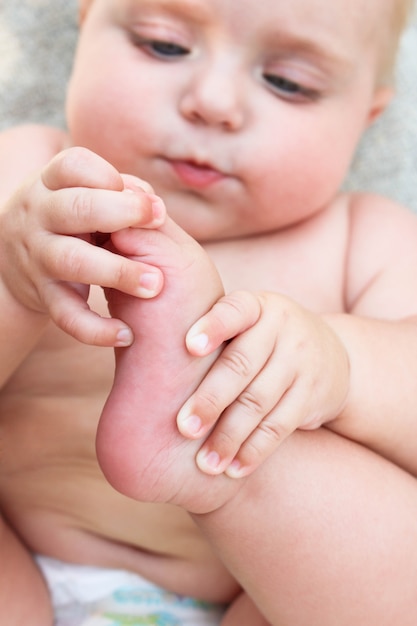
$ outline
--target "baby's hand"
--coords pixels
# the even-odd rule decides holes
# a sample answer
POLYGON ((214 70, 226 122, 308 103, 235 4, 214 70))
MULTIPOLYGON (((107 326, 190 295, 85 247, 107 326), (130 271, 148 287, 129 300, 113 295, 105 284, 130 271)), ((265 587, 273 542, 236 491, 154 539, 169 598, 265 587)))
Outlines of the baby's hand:
POLYGON ((246 292, 236 292, 223 298, 189 330, 186 338, 188 350, 193 354, 202 356, 211 353, 225 341, 230 340, 203 381, 179 412, 177 420, 179 430, 185 437, 197 439, 208 436, 197 456, 197 464, 203 472, 214 475, 224 472, 232 478, 251 474, 295 429, 314 429, 338 415, 345 403, 349 386, 349 364, 346 350, 337 336, 321 317, 308 311, 286 297, 271 293, 253 294, 246 292))
POLYGON ((165 218, 164 204, 153 193, 149 185, 132 176, 120 175, 115 168, 99 156, 83 148, 71 148, 60 153, 34 178, 20 187, 8 201, 0 217, 0 231, 3 281, 15 299, 29 309, 49 315, 57 326, 80 341, 94 345, 113 346, 128 345, 132 340, 131 330, 120 320, 105 318, 90 310, 87 301, 90 285, 109 287, 143 298, 153 297, 162 289, 163 277, 159 269, 126 258, 111 251, 111 241, 104 249, 103 245, 112 233, 127 227, 155 228, 161 225, 165 218))

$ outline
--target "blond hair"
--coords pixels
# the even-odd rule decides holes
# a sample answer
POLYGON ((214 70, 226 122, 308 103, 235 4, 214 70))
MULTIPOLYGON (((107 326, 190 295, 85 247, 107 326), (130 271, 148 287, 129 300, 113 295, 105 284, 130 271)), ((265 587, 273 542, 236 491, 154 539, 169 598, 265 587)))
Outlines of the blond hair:
POLYGON ((415 10, 415 0, 394 0, 388 15, 387 33, 385 38, 381 60, 381 65, 379 79, 379 84, 390 84, 394 81, 395 67, 398 52, 402 35, 410 20, 415 10))

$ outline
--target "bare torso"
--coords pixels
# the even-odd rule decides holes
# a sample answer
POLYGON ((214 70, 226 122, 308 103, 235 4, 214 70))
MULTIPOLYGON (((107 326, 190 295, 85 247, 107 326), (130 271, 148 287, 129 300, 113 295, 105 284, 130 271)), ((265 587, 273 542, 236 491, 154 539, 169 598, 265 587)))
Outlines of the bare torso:
MULTIPOLYGON (((117 493, 105 480, 95 459, 95 432, 101 410, 111 386, 114 367, 112 350, 82 345, 66 335, 51 324, 42 339, 0 392, 0 508, 32 550, 63 560, 131 569, 174 591, 220 601, 230 599, 236 591, 235 584, 187 513, 173 506, 138 503, 117 493)), ((322 214, 307 223, 277 234, 207 245, 207 250, 217 264, 227 291, 237 288, 282 291, 314 310, 328 313, 344 311, 344 295, 342 291, 348 232, 347 202, 342 198, 322 214)), ((106 312, 105 301, 100 289, 94 287, 91 294, 91 305, 95 310, 106 312)))

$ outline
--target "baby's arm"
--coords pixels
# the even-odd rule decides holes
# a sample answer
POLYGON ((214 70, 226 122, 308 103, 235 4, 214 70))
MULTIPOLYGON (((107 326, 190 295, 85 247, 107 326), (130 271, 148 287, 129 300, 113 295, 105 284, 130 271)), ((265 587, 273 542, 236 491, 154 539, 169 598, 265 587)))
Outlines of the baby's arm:
POLYGON ((287 297, 276 293, 253 293, 242 291, 225 296, 191 328, 187 336, 187 346, 192 355, 208 355, 224 341, 230 340, 197 390, 178 413, 178 426, 184 437, 202 438, 215 426, 197 455, 197 463, 202 471, 212 474, 226 473, 231 477, 240 477, 253 472, 296 428, 313 429, 339 414, 345 403, 349 386, 349 362, 346 350, 336 334, 321 316, 314 314, 287 297))
POLYGON ((417 217, 409 211, 396 206, 386 199, 358 196, 352 206, 352 236, 347 268, 347 301, 350 315, 328 316, 327 321, 342 340, 348 351, 351 365, 350 391, 344 409, 336 419, 326 424, 328 428, 350 439, 357 441, 417 476, 417 458, 416 451, 417 429, 417 217))
POLYGON ((196 354, 207 353, 222 340, 232 339, 196 392, 179 412, 178 425, 185 436, 198 438, 215 426, 196 459, 200 468, 210 474, 225 471, 230 475, 250 473, 296 428, 313 428, 325 424, 336 432, 364 444, 415 474, 417 467, 411 434, 416 430, 417 386, 415 382, 417 367, 417 295, 417 221, 415 216, 385 200, 368 198, 359 196, 352 205, 352 235, 347 274, 346 292, 349 309, 347 315, 317 316, 302 309, 290 301, 272 294, 264 294, 260 299, 252 294, 233 294, 217 305, 191 329, 188 335, 189 350, 196 354))
POLYGON ((90 284, 113 287, 130 294, 147 298, 157 294, 162 286, 162 274, 158 269, 130 260, 94 244, 97 232, 109 233, 129 226, 156 227, 163 222, 165 214, 162 202, 151 193, 143 190, 146 184, 133 177, 120 175, 110 164, 88 150, 77 148, 71 148, 55 156, 39 173, 26 180, 2 205, 0 215, 0 259, 2 308, 0 314, 0 330, 3 338, 0 378, 1 384, 32 347, 51 318, 59 327, 80 341, 103 346, 128 345, 132 339, 131 331, 122 321, 103 317, 90 310, 87 302, 90 284))

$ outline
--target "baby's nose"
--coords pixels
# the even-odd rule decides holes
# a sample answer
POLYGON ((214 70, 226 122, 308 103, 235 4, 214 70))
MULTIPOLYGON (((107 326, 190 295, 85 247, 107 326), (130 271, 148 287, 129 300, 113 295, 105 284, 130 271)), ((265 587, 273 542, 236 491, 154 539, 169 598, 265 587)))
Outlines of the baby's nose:
POLYGON ((244 123, 245 115, 244 89, 242 83, 232 70, 223 66, 219 61, 217 64, 210 64, 192 76, 183 93, 180 104, 181 113, 190 121, 211 126, 216 126, 228 131, 238 131, 244 123))

